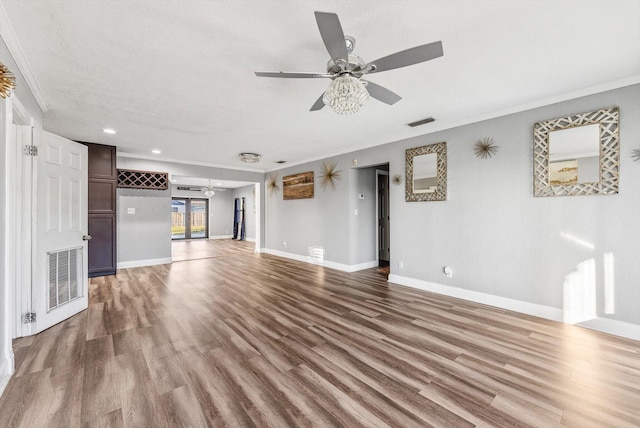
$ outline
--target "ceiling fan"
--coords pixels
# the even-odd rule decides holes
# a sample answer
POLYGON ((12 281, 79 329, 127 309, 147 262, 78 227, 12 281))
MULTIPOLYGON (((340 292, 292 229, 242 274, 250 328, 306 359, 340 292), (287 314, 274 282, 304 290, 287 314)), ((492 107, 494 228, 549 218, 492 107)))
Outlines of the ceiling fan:
POLYGON ((326 73, 292 72, 254 72, 259 77, 290 78, 328 78, 332 81, 327 91, 320 96, 312 106, 310 111, 318 111, 328 104, 336 113, 343 114, 356 113, 370 96, 391 106, 401 99, 399 95, 381 86, 369 81, 361 80, 366 75, 391 70, 427 61, 443 55, 442 41, 425 44, 389 55, 367 63, 360 57, 352 54, 355 44, 355 38, 344 35, 342 27, 336 14, 316 11, 315 17, 322 38, 331 58, 328 62, 326 73))

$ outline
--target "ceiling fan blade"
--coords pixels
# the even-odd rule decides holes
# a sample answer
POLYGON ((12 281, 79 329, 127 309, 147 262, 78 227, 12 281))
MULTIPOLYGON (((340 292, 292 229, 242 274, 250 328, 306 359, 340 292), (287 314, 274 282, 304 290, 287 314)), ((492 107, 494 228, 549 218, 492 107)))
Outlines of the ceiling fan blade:
POLYGON ((419 63, 443 56, 443 50, 442 41, 432 43, 419 46, 395 53, 371 62, 364 67, 365 70, 371 66, 375 66, 366 72, 371 73, 385 71, 399 68, 419 63))
POLYGON ((346 63, 348 63, 348 53, 345 38, 341 24, 336 14, 316 11, 315 14, 316 19, 319 30, 324 43, 333 61, 336 62, 341 59, 346 63))
POLYGON ((380 101, 389 105, 392 105, 401 100, 401 97, 395 93, 381 86, 369 81, 367 81, 366 89, 370 96, 380 101))
POLYGON ((287 78, 328 78, 332 76, 327 73, 319 73, 297 72, 254 72, 256 76, 261 77, 287 78))
POLYGON ((323 101, 324 93, 316 100, 316 101, 312 106, 310 110, 311 111, 317 111, 322 109, 325 105, 323 101))

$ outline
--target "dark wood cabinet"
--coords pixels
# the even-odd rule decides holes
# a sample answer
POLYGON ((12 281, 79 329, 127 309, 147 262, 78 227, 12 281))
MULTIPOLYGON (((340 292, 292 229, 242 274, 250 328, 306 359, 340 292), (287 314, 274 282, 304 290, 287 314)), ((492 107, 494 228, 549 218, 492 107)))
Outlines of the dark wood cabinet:
POLYGON ((117 269, 116 236, 116 195, 117 181, 116 158, 116 147, 83 142, 88 148, 88 230, 92 238, 89 242, 88 249, 88 277, 111 275, 115 274, 117 269))

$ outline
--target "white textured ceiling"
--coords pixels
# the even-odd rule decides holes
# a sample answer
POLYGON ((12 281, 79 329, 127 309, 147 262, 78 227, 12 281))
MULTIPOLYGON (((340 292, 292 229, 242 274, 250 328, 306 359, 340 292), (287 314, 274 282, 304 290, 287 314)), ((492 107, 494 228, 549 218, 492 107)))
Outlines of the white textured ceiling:
POLYGON ((154 158, 242 167, 237 154, 247 151, 262 154, 262 162, 251 167, 268 171, 279 166, 274 161, 287 160, 285 165, 394 141, 510 111, 547 100, 560 100, 566 94, 585 94, 603 88, 640 81, 640 0, 565 1, 490 1, 476 0, 406 1, 282 1, 278 0, 188 1, 128 1, 10 0, 1 2, 50 109, 45 115, 45 129, 72 139, 115 145, 121 153, 152 157, 152 148, 163 152, 154 158), (325 79, 273 79, 256 77, 253 71, 324 71, 329 57, 319 35, 313 11, 337 12, 346 34, 357 38, 356 53, 368 61, 411 47, 439 40, 443 42, 445 56, 428 62, 370 76, 370 80, 398 93, 403 99, 392 107, 373 100, 354 116, 338 116, 329 109, 309 113, 309 109, 330 82, 325 79), (437 122, 412 129, 405 124, 433 115, 437 122), (102 133, 104 127, 114 128, 118 133, 112 136, 102 133))

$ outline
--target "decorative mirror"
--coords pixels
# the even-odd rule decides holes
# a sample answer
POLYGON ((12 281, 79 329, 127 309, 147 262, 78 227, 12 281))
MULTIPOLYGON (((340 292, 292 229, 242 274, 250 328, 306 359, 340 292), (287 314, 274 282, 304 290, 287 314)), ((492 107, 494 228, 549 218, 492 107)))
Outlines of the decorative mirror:
POLYGON ((426 201, 439 201, 446 200, 446 142, 408 149, 406 151, 406 161, 405 198, 407 202, 426 201))
POLYGON ((618 193, 619 171, 619 111, 617 107, 612 107, 590 112, 539 122, 534 125, 534 197, 611 194, 618 193))

